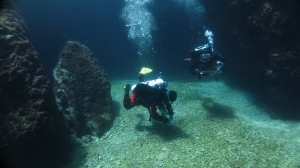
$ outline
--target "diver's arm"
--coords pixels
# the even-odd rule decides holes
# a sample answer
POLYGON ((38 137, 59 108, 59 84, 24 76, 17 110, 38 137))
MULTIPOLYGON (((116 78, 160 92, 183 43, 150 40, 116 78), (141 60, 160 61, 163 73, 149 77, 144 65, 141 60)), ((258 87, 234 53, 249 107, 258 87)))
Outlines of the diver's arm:
POLYGON ((169 119, 167 117, 159 115, 156 110, 156 105, 154 104, 152 104, 149 109, 150 114, 152 118, 156 120, 164 123, 168 123, 169 121, 169 119))
POLYGON ((166 107, 168 111, 169 115, 174 115, 173 109, 171 104, 167 103, 166 102, 166 107))
POLYGON ((214 58, 212 67, 215 73, 215 74, 219 74, 222 73, 225 59, 224 56, 216 52, 214 54, 214 58))
POLYGON ((133 91, 131 97, 129 97, 129 92, 130 86, 128 83, 125 88, 125 92, 123 100, 123 106, 124 106, 126 110, 128 110, 135 106, 134 102, 135 100, 136 95, 133 91))
POLYGON ((213 52, 214 57, 212 58, 215 58, 216 62, 217 61, 225 62, 225 57, 219 53, 217 52, 213 52))
POLYGON ((198 74, 200 72, 199 68, 200 70, 199 65, 198 63, 193 65, 190 67, 190 73, 194 75, 198 74))

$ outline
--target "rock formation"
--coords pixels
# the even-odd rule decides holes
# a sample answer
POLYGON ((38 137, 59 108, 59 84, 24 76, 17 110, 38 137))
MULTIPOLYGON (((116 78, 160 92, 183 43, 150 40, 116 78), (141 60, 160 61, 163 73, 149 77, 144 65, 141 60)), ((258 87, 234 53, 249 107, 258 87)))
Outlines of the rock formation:
POLYGON ((77 42, 68 41, 60 54, 58 64, 54 70, 56 101, 60 110, 64 115, 70 128, 76 135, 78 137, 89 134, 100 136, 110 127, 112 120, 112 100, 110 92, 111 86, 107 76, 104 71, 103 67, 101 67, 99 61, 93 57, 91 51, 85 46, 77 42))
POLYGON ((0 11, 0 156, 1 162, 5 162, 6 166, 17 167, 57 167, 64 158, 68 151, 69 134, 64 127, 63 117, 58 113, 55 102, 53 91, 48 78, 43 73, 43 68, 39 61, 39 56, 26 36, 26 26, 21 18, 15 10, 8 8, 2 8, 0 11))
POLYGON ((292 119, 300 118, 300 106, 299 102, 300 96, 300 33, 300 25, 299 12, 300 2, 295 0, 289 1, 271 1, 249 0, 226 0, 213 3, 208 0, 201 0, 207 10, 207 16, 209 19, 207 26, 213 28, 220 38, 215 45, 228 58, 226 71, 225 75, 234 83, 240 83, 263 96, 266 95, 267 103, 274 107, 278 114, 286 117, 289 114, 292 119), (291 107, 290 109, 285 107, 291 107))

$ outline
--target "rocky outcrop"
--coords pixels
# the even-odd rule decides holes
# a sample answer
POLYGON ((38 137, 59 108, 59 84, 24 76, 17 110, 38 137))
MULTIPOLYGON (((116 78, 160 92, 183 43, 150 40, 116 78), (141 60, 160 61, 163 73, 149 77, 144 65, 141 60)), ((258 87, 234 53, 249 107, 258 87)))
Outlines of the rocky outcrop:
POLYGON ((91 51, 85 46, 77 42, 68 41, 65 45, 59 57, 59 62, 54 70, 55 86, 56 101, 59 107, 59 109, 64 115, 70 128, 76 135, 78 137, 89 134, 100 136, 109 128, 112 122, 112 100, 110 92, 111 86, 107 76, 105 73, 103 68, 97 59, 93 57, 91 51))
POLYGON ((64 127, 63 116, 58 114, 54 98, 53 89, 50 84, 49 79, 44 75, 42 66, 39 61, 39 56, 26 36, 26 26, 21 18, 15 10, 5 8, 0 10, 0 155, 1 161, 11 167, 57 167, 66 157, 69 147, 68 143, 69 139, 69 134, 64 127))

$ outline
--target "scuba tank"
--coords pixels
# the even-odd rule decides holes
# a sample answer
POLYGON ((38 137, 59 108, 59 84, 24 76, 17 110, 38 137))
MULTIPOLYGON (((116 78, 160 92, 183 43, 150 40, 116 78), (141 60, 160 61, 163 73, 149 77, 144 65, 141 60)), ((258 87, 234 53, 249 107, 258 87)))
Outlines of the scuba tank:
MULTIPOLYGON (((139 82, 145 84, 146 84, 154 88, 158 89, 162 89, 167 87, 168 85, 167 81, 165 81, 160 78, 157 79, 143 82, 139 82)), ((136 87, 136 83, 135 85, 132 85, 131 90, 132 90, 136 87)))

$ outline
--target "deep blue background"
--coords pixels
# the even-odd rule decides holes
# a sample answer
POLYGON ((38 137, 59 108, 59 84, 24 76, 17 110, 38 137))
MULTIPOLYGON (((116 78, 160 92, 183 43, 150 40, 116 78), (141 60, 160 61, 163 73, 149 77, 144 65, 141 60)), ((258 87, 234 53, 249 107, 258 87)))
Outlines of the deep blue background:
POLYGON ((125 5, 124 0, 90 0, 86 1, 80 0, 42 0, 38 1, 34 0, 18 1, 18 8, 29 30, 29 38, 35 48, 40 55, 40 59, 48 76, 52 78, 52 71, 57 63, 59 54, 62 48, 67 41, 77 41, 90 48, 96 58, 101 62, 109 76, 110 79, 132 79, 136 77, 139 70, 142 66, 147 65, 154 69, 154 75, 161 71, 170 78, 176 78, 181 79, 184 77, 194 79, 188 72, 189 63, 181 59, 188 57, 189 50, 208 42, 203 33, 204 16, 199 16, 199 20, 196 25, 191 25, 192 21, 183 7, 171 1, 164 1, 156 0, 154 4, 149 5, 148 8, 155 18, 157 29, 153 31, 154 46, 157 53, 153 58, 146 63, 139 60, 134 42, 127 37, 128 30, 120 16, 122 9, 125 5))

